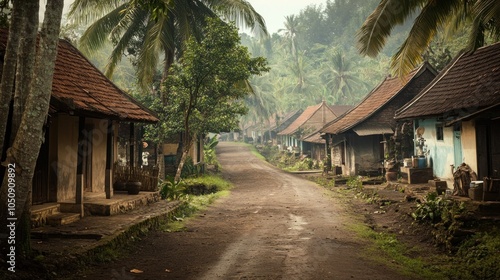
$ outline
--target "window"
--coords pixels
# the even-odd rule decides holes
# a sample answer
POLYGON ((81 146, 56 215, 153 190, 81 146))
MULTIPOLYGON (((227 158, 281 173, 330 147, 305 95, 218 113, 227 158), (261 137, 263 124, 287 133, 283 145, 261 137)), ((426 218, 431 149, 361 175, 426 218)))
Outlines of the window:
POLYGON ((438 123, 437 125, 436 123, 436 140, 440 141, 444 140, 443 128, 443 124, 442 123, 438 123))

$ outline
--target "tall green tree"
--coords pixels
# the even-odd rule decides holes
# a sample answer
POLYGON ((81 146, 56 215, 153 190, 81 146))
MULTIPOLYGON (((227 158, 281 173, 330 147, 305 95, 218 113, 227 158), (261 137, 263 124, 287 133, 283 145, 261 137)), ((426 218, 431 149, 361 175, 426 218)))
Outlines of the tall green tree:
POLYGON ((414 12, 418 14, 406 39, 392 58, 391 65, 392 71, 399 76, 404 76, 417 66, 422 60, 422 55, 425 51, 436 34, 451 23, 456 27, 471 25, 467 48, 470 52, 485 44, 486 32, 490 31, 495 41, 500 40, 500 1, 494 0, 448 0, 444 1, 424 0, 401 1, 397 0, 381 0, 379 4, 362 25, 358 32, 358 48, 361 55, 376 56, 384 46, 394 27, 406 22, 414 12))
POLYGON ((235 21, 238 26, 251 28, 255 33, 267 35, 267 31, 263 19, 246 0, 227 0, 223 1, 211 0, 156 0, 152 1, 130 0, 77 0, 72 4, 69 16, 81 24, 90 24, 80 40, 80 47, 84 53, 90 53, 101 47, 109 37, 114 42, 115 46, 109 58, 105 72, 107 76, 111 76, 117 64, 127 50, 137 48, 137 71, 139 83, 143 88, 147 88, 151 83, 163 56, 163 68, 162 73, 166 75, 170 66, 182 53, 185 42, 192 37, 200 39, 206 24, 205 18, 217 16, 228 21, 235 21))
POLYGON ((247 48, 240 45, 237 29, 234 25, 221 22, 218 18, 209 18, 203 31, 205 35, 202 40, 198 42, 192 38, 187 41, 186 50, 181 60, 173 64, 165 81, 162 90, 166 99, 162 111, 162 123, 161 127, 166 130, 159 131, 158 135, 174 135, 181 133, 182 137, 181 146, 182 153, 176 175, 176 182, 180 179, 182 169, 190 148, 196 137, 212 132, 216 133, 224 131, 229 131, 238 127, 238 116, 246 113, 248 109, 244 106, 243 99, 251 92, 248 88, 240 85, 250 77, 268 70, 265 59, 261 57, 251 58, 247 48))

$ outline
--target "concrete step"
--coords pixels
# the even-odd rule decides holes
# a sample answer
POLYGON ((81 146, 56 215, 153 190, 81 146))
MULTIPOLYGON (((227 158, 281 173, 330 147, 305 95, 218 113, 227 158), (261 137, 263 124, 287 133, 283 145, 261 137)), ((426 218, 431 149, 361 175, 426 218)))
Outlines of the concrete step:
POLYGON ((51 225, 52 226, 56 226, 68 224, 75 222, 79 220, 80 220, 80 214, 72 213, 58 213, 53 215, 52 215, 47 218, 47 224, 51 225))
POLYGON ((44 203, 46 204, 37 205, 33 205, 32 207, 31 218, 32 228, 34 228, 42 226, 47 223, 47 219, 51 216, 59 213, 60 211, 60 205, 57 203, 44 203))

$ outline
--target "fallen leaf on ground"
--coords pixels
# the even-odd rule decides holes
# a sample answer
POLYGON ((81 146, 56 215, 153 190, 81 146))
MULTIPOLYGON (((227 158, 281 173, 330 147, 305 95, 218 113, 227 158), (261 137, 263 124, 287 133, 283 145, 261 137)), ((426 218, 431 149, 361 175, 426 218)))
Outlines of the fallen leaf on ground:
POLYGON ((143 273, 143 271, 138 269, 133 269, 129 271, 132 273, 143 273))

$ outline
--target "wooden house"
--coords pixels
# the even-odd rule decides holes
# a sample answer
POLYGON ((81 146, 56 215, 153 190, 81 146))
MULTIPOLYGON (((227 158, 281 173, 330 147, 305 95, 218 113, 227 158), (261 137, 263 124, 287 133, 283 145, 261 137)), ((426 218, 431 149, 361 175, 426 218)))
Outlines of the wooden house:
POLYGON ((278 141, 283 144, 283 148, 301 154, 305 154, 311 156, 311 146, 305 143, 303 140, 332 120, 336 118, 345 111, 344 106, 329 106, 323 101, 322 103, 308 107, 288 126, 277 134, 280 139, 278 141))
POLYGON ((408 102, 430 83, 437 73, 429 64, 424 63, 403 78, 395 77, 387 77, 353 108, 338 118, 325 125, 319 132, 324 133, 329 145, 332 163, 336 170, 342 169, 342 175, 357 175, 366 173, 370 174, 375 173, 382 174, 383 162, 386 157, 386 150, 383 144, 394 134, 396 127, 396 122, 394 118, 395 111, 408 102))

